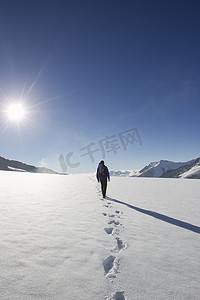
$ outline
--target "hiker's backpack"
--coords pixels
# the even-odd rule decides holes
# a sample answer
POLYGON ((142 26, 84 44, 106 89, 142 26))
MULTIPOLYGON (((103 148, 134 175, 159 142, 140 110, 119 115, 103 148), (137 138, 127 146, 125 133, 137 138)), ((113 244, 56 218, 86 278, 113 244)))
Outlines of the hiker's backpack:
POLYGON ((105 167, 104 165, 100 164, 99 165, 98 172, 98 176, 101 177, 102 177, 106 176, 105 167))

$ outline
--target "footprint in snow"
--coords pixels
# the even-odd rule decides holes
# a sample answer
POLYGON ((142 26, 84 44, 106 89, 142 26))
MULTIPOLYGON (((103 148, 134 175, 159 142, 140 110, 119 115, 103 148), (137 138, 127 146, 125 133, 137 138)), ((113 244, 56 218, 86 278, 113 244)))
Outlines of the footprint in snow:
POLYGON ((109 217, 114 218, 116 216, 113 214, 109 214, 109 217))
POLYGON ((104 230, 105 230, 107 234, 112 234, 113 230, 113 228, 104 228, 104 230))
POLYGON ((117 292, 111 295, 110 297, 106 298, 106 300, 126 300, 125 296, 124 295, 124 291, 120 291, 122 292, 117 292))
POLYGON ((114 294, 112 299, 115 300, 125 300, 124 293, 124 291, 120 292, 117 292, 114 294))
POLYGON ((117 228, 115 228, 112 233, 112 235, 119 235, 120 234, 120 230, 117 228))
POLYGON ((112 220, 107 223, 109 224, 113 224, 117 226, 121 225, 120 224, 119 221, 112 220))
POLYGON ((119 237, 116 238, 117 246, 112 250, 110 251, 115 252, 119 252, 119 251, 127 249, 129 246, 129 244, 128 243, 124 243, 119 237))
POLYGON ((115 274, 118 273, 119 265, 119 261, 115 258, 117 257, 110 255, 112 256, 110 256, 105 259, 104 259, 102 264, 105 272, 105 276, 109 278, 114 278, 116 277, 115 274))
POLYGON ((119 211, 115 211, 116 215, 114 214, 109 214, 107 215, 111 218, 115 218, 113 217, 117 218, 121 218, 119 214, 120 212, 119 211))
POLYGON ((104 269, 106 274, 110 273, 109 272, 113 267, 113 265, 115 258, 114 256, 111 256, 107 257, 105 260, 104 258, 103 265, 104 269))

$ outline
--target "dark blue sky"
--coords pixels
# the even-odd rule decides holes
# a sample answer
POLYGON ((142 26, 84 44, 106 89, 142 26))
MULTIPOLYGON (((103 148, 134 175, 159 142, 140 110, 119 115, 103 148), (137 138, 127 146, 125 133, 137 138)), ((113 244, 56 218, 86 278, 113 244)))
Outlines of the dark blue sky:
POLYGON ((29 113, 29 120, 20 125, 10 124, 2 114, 0 122, 1 156, 38 165, 41 161, 50 167, 59 169, 58 155, 73 152, 72 162, 80 162, 79 168, 73 169, 68 168, 68 172, 92 171, 103 154, 99 147, 99 142, 114 135, 121 147, 115 155, 106 148, 105 160, 112 169, 137 169, 152 161, 163 159, 185 161, 199 156, 200 68, 200 1, 52 1, 1 1, 0 20, 0 83, 1 111, 9 102, 21 99, 29 113), (119 134, 136 126, 144 143, 129 144, 125 152, 119 140, 119 134), (87 155, 82 158, 80 149, 85 147, 93 142, 95 147, 100 149, 94 154, 94 164, 87 155))

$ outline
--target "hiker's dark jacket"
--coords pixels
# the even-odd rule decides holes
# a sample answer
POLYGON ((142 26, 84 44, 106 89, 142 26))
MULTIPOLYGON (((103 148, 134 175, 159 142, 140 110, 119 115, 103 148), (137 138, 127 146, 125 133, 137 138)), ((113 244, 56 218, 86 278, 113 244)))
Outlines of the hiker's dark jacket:
POLYGON ((99 165, 97 169, 96 177, 98 181, 100 180, 101 181, 108 178, 110 181, 110 177, 108 169, 104 164, 104 174, 106 175, 100 176, 99 175, 99 165))

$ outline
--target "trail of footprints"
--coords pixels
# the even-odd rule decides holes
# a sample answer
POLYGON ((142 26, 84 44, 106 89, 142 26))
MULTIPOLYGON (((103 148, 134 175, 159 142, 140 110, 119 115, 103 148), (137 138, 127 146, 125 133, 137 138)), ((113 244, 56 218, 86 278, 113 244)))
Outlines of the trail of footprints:
MULTIPOLYGON (((108 226, 104 228, 105 233, 115 238, 115 247, 109 251, 114 255, 110 255, 104 259, 102 263, 104 270, 104 275, 108 278, 112 280, 116 277, 116 275, 119 271, 120 261, 114 254, 124 250, 128 248, 129 244, 125 242, 124 243, 120 237, 119 238, 120 234, 121 228, 124 228, 122 224, 123 223, 120 223, 121 219, 121 215, 122 213, 118 210, 116 210, 114 214, 110 214, 106 212, 103 213, 104 216, 109 218, 108 222, 108 226)), ((119 291, 109 296, 111 297, 106 299, 109 300, 126 300, 125 296, 124 295, 124 291, 119 291)), ((102 199, 107 203, 103 206, 108 209, 112 207, 110 202, 105 199, 106 200, 102 199)))

